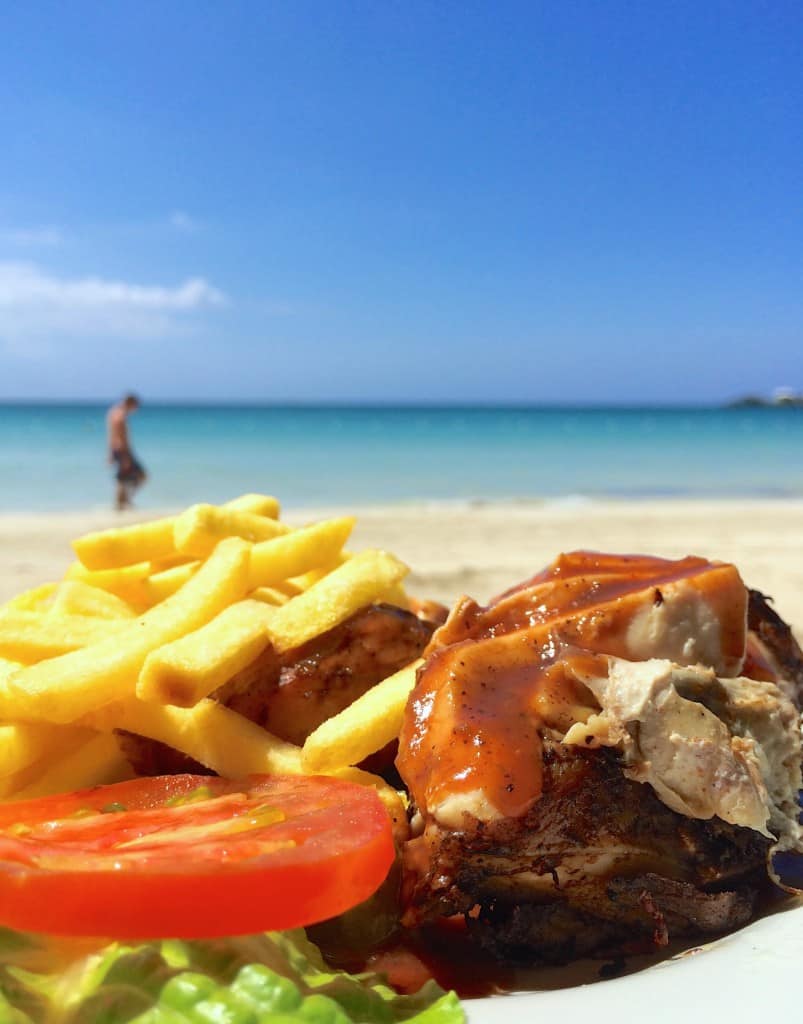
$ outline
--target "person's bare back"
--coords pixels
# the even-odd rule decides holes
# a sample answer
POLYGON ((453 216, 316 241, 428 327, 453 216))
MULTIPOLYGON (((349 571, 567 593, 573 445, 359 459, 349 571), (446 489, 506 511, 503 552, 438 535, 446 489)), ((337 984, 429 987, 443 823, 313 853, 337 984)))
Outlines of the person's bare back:
POLYGON ((107 414, 108 444, 110 456, 114 451, 125 451, 129 450, 127 423, 127 412, 124 405, 120 403, 112 407, 107 414))

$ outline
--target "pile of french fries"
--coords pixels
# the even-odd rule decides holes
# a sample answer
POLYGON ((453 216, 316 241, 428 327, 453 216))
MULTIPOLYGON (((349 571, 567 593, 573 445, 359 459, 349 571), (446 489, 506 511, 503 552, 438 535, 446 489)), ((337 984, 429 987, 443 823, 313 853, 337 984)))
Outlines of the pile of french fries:
POLYGON ((338 625, 377 600, 406 607, 408 599, 402 585, 408 567, 380 549, 352 553, 345 550, 355 519, 341 516, 293 529, 279 518, 279 503, 271 496, 248 494, 220 506, 194 505, 179 515, 89 534, 73 542, 76 558, 62 580, 27 591, 0 607, 0 799, 24 799, 130 778, 131 771, 118 746, 115 730, 125 730, 169 745, 221 775, 234 778, 254 773, 335 774, 376 786, 396 820, 404 817, 398 794, 377 777, 351 767, 398 735, 405 703, 415 680, 416 663, 387 679, 312 733, 303 748, 284 742, 209 696, 253 661, 271 644, 279 653, 295 648, 338 625))

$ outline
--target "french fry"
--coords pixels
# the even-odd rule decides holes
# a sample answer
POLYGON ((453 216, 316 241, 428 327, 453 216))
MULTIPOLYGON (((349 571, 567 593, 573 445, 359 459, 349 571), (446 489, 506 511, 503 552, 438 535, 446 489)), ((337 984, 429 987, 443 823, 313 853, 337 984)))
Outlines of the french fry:
POLYGON ((0 614, 0 656, 30 665, 84 648, 120 634, 131 625, 133 620, 113 620, 83 615, 43 615, 29 611, 11 611, 0 614))
POLYGON ((34 781, 23 788, 9 795, 13 800, 27 800, 124 780, 132 775, 131 768, 120 750, 116 738, 111 733, 99 733, 84 742, 75 750, 46 767, 45 771, 34 781))
POLYGON ((51 599, 59 584, 55 583, 46 583, 23 592, 10 600, 0 607, 0 612, 15 610, 22 611, 45 611, 50 605, 51 599))
POLYGON ((319 581, 340 563, 336 561, 335 565, 331 565, 324 568, 310 570, 293 578, 289 578, 275 584, 273 589, 284 594, 288 599, 297 596, 302 593, 315 583, 319 581))
POLYGON ((338 567, 354 557, 354 553, 346 550, 343 548, 331 562, 317 566, 308 572, 297 577, 292 581, 303 590, 305 590, 338 567))
POLYGON ((371 688, 341 712, 325 721, 309 735, 302 749, 302 761, 304 769, 311 773, 336 769, 343 766, 356 765, 369 755, 378 751, 399 735, 407 701, 415 683, 417 669, 423 663, 420 659, 371 688))
POLYGON ((237 537, 223 541, 191 580, 174 595, 130 623, 119 635, 46 662, 19 669, 6 678, 0 688, 0 718, 65 723, 73 722, 93 709, 134 694, 137 678, 147 655, 154 649, 202 626, 230 604, 243 598, 248 587, 249 546, 237 537))
POLYGON ((222 507, 226 509, 250 513, 275 519, 279 519, 280 511, 280 503, 275 497, 256 493, 247 493, 224 503, 222 507))
POLYGON ((403 586, 399 583, 394 585, 386 592, 379 596, 378 600, 384 603, 406 610, 410 610, 410 600, 403 586))
POLYGON ((53 725, 46 723, 17 723, 0 725, 0 779, 5 779, 18 773, 32 764, 47 759, 53 760, 84 742, 92 736, 91 732, 86 729, 53 725))
POLYGON ((251 551, 250 576, 250 589, 262 586, 274 586, 310 570, 318 565, 332 561, 350 535, 355 521, 352 516, 323 521, 289 533, 285 536, 255 544, 251 551))
POLYGON ((153 574, 146 582, 149 604, 152 606, 161 602, 174 594, 194 576, 201 564, 199 561, 191 561, 153 574))
POLYGON ((256 600, 268 605, 275 606, 280 606, 287 603, 290 599, 287 594, 276 588, 270 587, 257 587, 248 595, 250 599, 256 600))
POLYGON ((261 515, 203 504, 199 504, 190 507, 176 518, 173 530, 176 549, 183 554, 197 558, 206 558, 223 538, 233 536, 252 542, 265 541, 289 533, 291 528, 276 520, 261 515))
MULTIPOLYGON (((87 534, 75 540, 72 545, 80 561, 87 569, 98 570, 121 567, 144 561, 157 562, 175 557, 174 532, 175 517, 171 516, 119 528, 110 529, 87 534)), ((247 494, 224 504, 224 510, 276 520, 279 513, 279 503, 274 497, 256 494, 247 494)), ((234 531, 224 535, 237 535, 249 540, 262 540, 277 534, 264 530, 261 536, 252 536, 234 531)))
POLYGON ((290 580, 285 581, 288 586, 294 586, 299 594, 304 591, 319 581, 340 564, 342 564, 339 559, 332 564, 315 568, 290 580))
POLYGON ((229 606, 203 627, 151 652, 146 659, 138 679, 136 694, 140 700, 187 707, 191 707, 227 682, 236 674, 254 661, 271 642, 265 627, 274 610, 262 602, 246 600, 229 606))
POLYGON ((48 616, 82 615, 108 619, 117 619, 134 618, 136 613, 128 604, 116 595, 88 584, 80 579, 62 581, 56 589, 48 616))
POLYGON ((71 543, 80 562, 89 570, 102 570, 116 568, 167 557, 175 553, 173 533, 174 517, 167 517, 124 527, 105 530, 84 535, 71 543))
POLYGON ((0 778, 0 801, 11 799, 19 792, 38 780, 50 766, 48 762, 40 759, 26 765, 13 774, 0 778))
POLYGON ((113 704, 85 716, 83 723, 102 730, 122 729, 169 745, 224 777, 237 778, 252 774, 270 773, 299 774, 301 770, 301 749, 277 738, 238 713, 211 699, 204 699, 190 709, 130 699, 113 704))
POLYGON ((288 579, 277 583, 274 585, 274 589, 279 592, 284 594, 288 599, 293 598, 303 592, 304 588, 293 580, 288 579))
POLYGON ((150 605, 150 593, 148 587, 148 580, 151 570, 150 563, 146 561, 115 569, 92 571, 85 568, 80 561, 76 561, 69 566, 65 575, 65 579, 78 579, 92 586, 109 592, 119 597, 137 610, 143 610, 150 605))
POLYGON ((188 564, 195 560, 181 553, 177 553, 165 558, 155 559, 150 561, 151 575, 188 564))
MULTIPOLYGON (((276 737, 236 712, 213 700, 205 699, 188 709, 167 705, 160 705, 133 699, 110 705, 85 717, 84 724, 106 731, 121 729, 164 743, 226 778, 240 778, 253 774, 302 774, 301 749, 276 737)), ((398 828, 407 823, 403 805, 398 794, 379 777, 355 768, 340 768, 327 774, 376 788, 398 828)))
MULTIPOLYGON (((383 551, 369 550, 358 554, 334 570, 309 589, 280 608, 272 618, 268 627, 272 642, 279 652, 299 646, 316 636, 336 626, 360 609, 370 604, 402 580, 409 570, 406 566, 393 556, 383 551)), ((252 552, 252 573, 254 554, 259 546, 255 546, 252 552)))
POLYGON ((0 657, 0 684, 3 679, 23 666, 24 663, 21 662, 0 657))

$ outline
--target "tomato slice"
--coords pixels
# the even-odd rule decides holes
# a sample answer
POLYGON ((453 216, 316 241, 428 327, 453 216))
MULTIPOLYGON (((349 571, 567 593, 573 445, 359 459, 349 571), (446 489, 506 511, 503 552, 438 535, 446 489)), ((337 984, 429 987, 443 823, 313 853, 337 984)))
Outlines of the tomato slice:
POLYGON ((239 781, 185 775, 142 779, 21 803, 0 805, 0 925, 62 936, 95 935, 125 939, 166 937, 191 938, 244 934, 297 927, 332 917, 368 898, 382 883, 395 857, 390 822, 383 804, 373 789, 326 777, 257 776, 239 781))

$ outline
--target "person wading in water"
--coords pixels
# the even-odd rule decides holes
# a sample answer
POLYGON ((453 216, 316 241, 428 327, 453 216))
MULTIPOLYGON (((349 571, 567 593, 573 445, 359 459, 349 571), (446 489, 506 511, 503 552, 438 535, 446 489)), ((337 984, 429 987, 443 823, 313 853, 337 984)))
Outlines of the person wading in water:
POLYGON ((128 417, 141 406, 137 395, 130 393, 124 396, 122 400, 109 409, 107 416, 108 450, 108 462, 116 467, 116 487, 115 506, 117 510, 123 510, 130 507, 132 495, 147 479, 146 471, 135 456, 131 448, 128 427, 128 417))

